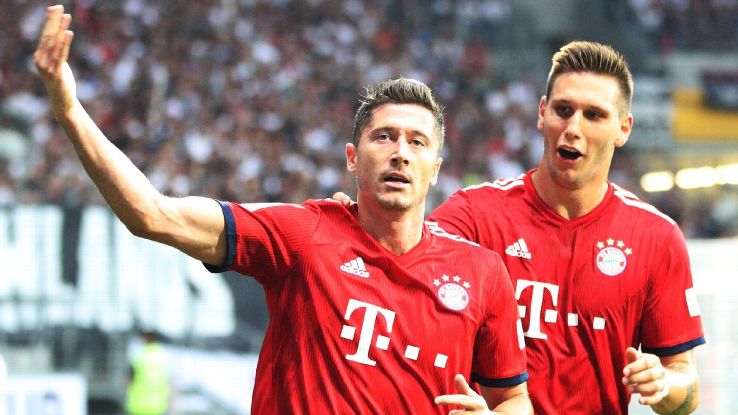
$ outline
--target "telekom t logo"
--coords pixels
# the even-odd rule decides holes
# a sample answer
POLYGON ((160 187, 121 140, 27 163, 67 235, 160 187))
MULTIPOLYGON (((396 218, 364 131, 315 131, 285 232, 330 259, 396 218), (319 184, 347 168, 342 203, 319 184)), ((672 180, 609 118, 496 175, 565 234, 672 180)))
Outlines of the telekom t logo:
MULTIPOLYGON (((557 306, 559 286, 552 284, 518 279, 516 289, 516 300, 520 300, 522 294, 527 288, 532 288, 531 301, 529 308, 529 325, 524 334, 527 337, 542 339, 547 339, 547 335, 541 331, 541 315, 544 296, 548 292, 551 297, 553 306, 557 306)), ((556 322, 556 310, 546 310, 544 316, 544 320, 551 323, 556 322)), ((526 305, 519 305, 519 315, 522 319, 526 314, 526 305)))
MULTIPOLYGON (((369 352, 374 334, 374 330, 378 316, 382 316, 386 322, 387 334, 391 333, 392 328, 395 316, 395 312, 375 305, 353 299, 350 298, 344 318, 348 321, 353 312, 359 309, 365 309, 364 317, 359 337, 358 348, 355 354, 344 356, 349 360, 368 365, 375 366, 377 362, 369 358, 369 352)), ((341 337, 352 341, 355 335, 356 328, 352 326, 344 325, 341 333, 341 337)), ((382 335, 377 335, 376 347, 383 350, 387 350, 390 338, 382 335)))

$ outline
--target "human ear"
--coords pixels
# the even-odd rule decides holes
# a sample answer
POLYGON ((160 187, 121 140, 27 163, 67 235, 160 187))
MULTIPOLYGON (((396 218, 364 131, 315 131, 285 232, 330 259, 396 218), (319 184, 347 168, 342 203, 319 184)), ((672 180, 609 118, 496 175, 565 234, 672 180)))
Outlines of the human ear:
POLYGON ((630 134, 632 130, 634 121, 632 114, 628 113, 622 120, 621 118, 620 127, 620 133, 615 143, 615 147, 620 147, 624 146, 627 142, 630 134))
POLYGON ((542 96, 539 103, 539 107, 537 123, 537 127, 539 131, 543 131, 543 120, 545 112, 547 102, 546 95, 542 96))
POLYGON ((434 186, 437 182, 438 177, 440 170, 441 165, 443 161, 442 157, 438 157, 435 164, 433 174, 432 174, 430 183, 434 186))
POLYGON ((355 145, 351 143, 347 143, 345 148, 346 158, 346 162, 347 170, 352 173, 356 173, 357 154, 357 150, 355 145))

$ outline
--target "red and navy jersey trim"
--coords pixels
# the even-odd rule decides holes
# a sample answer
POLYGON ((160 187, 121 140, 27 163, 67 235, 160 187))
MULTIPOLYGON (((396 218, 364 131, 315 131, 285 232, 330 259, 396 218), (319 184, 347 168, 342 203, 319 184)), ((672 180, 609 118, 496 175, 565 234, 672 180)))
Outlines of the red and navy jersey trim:
POLYGON ((699 338, 674 346, 670 347, 660 348, 653 348, 642 346, 642 351, 648 353, 663 357, 671 356, 677 354, 690 350, 698 346, 706 343, 705 337, 699 337, 699 338))
POLYGON ((236 225, 234 217, 230 207, 227 203, 221 201, 217 201, 221 207, 224 216, 226 236, 226 258, 223 264, 219 265, 215 265, 203 263, 203 264, 207 270, 213 273, 221 273, 229 270, 231 267, 235 259, 236 235, 236 225))
POLYGON ((524 372, 518 375, 511 377, 507 378, 495 379, 486 378, 472 373, 471 380, 483 386, 488 387, 510 387, 518 385, 526 382, 529 378, 528 372, 524 370, 524 372))

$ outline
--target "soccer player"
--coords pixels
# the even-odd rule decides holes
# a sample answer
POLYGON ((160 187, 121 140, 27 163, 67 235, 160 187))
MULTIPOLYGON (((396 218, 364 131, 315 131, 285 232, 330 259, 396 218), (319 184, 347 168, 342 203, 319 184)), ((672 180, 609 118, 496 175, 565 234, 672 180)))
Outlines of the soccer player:
POLYGON ((271 319, 260 355, 252 406, 254 414, 401 413, 444 413, 454 406, 453 413, 493 413, 532 414, 526 383, 527 376, 522 337, 511 282, 498 255, 423 221, 425 197, 441 166, 440 152, 443 141, 443 119, 441 109, 423 83, 405 79, 387 81, 368 89, 355 118, 353 143, 346 144, 347 169, 356 176, 359 203, 347 208, 333 201, 310 201, 300 204, 236 204, 195 197, 172 198, 161 195, 123 153, 108 141, 77 100, 72 72, 66 61, 73 36, 68 29, 71 19, 60 6, 50 7, 34 59, 51 99, 53 113, 65 130, 88 173, 117 216, 135 235, 171 245, 209 265, 212 271, 231 269, 253 276, 264 286, 271 319), (467 385, 466 376, 481 385, 479 395, 467 385))
MULTIPOLYGON (((626 414, 632 393, 641 394, 637 402, 663 414, 684 414, 694 412, 699 400, 694 348, 705 343, 684 238, 675 221, 607 179, 614 150, 626 144, 633 125, 631 106, 633 80, 624 58, 609 46, 591 42, 571 42, 554 55, 546 91, 539 104, 538 128, 544 135, 544 151, 539 167, 519 177, 487 183, 459 190, 433 212, 430 218, 447 230, 498 252, 503 258, 513 282, 526 337, 531 399, 537 414, 626 414)), ((345 194, 337 193, 333 198, 347 205, 352 203, 345 194)))
POLYGON ((694 348, 705 342, 683 234, 673 220, 607 179, 614 150, 626 144, 634 122, 630 112, 633 87, 632 76, 623 57, 610 47, 592 42, 571 42, 554 55, 546 89, 539 106, 537 126, 544 138, 544 150, 539 167, 521 176, 461 189, 430 215, 444 229, 497 251, 503 258, 513 282, 524 328, 532 402, 538 414, 626 414, 631 393, 640 393, 639 404, 650 405, 657 413, 684 414, 694 411, 698 403, 698 384, 694 348))

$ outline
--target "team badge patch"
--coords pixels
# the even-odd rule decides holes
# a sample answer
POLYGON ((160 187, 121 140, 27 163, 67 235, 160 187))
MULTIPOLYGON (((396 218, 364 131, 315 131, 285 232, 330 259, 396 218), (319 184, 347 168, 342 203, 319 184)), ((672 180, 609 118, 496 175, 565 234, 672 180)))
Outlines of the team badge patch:
POLYGON ((604 274, 610 276, 615 276, 623 272, 627 265, 627 257, 632 254, 632 249, 625 246, 624 241, 616 241, 610 238, 603 242, 597 242, 596 251, 595 262, 599 270, 604 274))
POLYGON ((438 289, 437 293, 440 300, 444 305, 450 309, 457 311, 465 310, 469 303, 469 295, 467 290, 471 287, 469 283, 465 281, 462 281, 461 277, 457 276, 450 277, 444 274, 440 279, 434 279, 433 283, 438 289))

